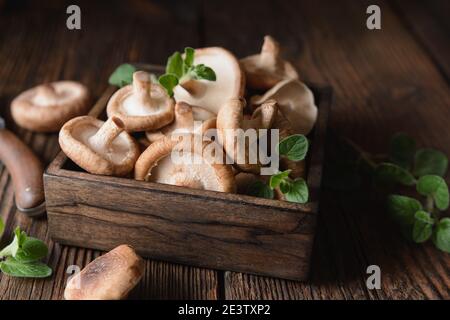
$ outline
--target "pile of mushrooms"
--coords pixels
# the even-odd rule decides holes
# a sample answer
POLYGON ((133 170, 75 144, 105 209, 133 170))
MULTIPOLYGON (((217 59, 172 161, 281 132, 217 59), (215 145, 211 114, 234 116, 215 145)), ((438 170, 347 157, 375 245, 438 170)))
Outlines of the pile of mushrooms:
MULTIPOLYGON (((161 85, 153 82, 150 74, 143 71, 135 71, 132 84, 121 88, 111 97, 107 105, 107 121, 102 121, 87 116, 74 118, 66 123, 60 131, 59 142, 66 155, 82 168, 93 174, 127 176, 139 180, 213 191, 245 193, 246 187, 254 181, 268 181, 266 177, 260 175, 261 163, 249 163, 247 154, 243 162, 236 164, 236 159, 241 157, 240 151, 236 149, 228 129, 280 129, 280 139, 293 134, 308 134, 314 126, 317 116, 317 110, 311 90, 301 81, 295 68, 281 57, 279 44, 270 36, 266 36, 260 53, 239 60, 228 50, 218 47, 195 49, 194 64, 203 64, 213 69, 216 76, 216 81, 189 79, 174 86, 172 98, 161 85), (217 164, 217 156, 204 151, 209 149, 212 143, 218 144, 223 152, 222 158, 234 161, 217 164), (175 151, 196 161, 175 164, 171 156, 175 151), (217 137, 212 139, 202 139, 206 136, 211 138, 210 130, 216 130, 217 137), (146 149, 140 153, 143 135, 146 149), (140 140, 135 137, 137 132, 142 132, 140 140), (248 92, 259 93, 252 96, 248 92)), ((291 178, 304 177, 304 162, 297 163, 284 159, 280 163, 280 170, 291 169, 291 178)), ((247 142, 247 153, 259 145, 257 140, 247 142)))

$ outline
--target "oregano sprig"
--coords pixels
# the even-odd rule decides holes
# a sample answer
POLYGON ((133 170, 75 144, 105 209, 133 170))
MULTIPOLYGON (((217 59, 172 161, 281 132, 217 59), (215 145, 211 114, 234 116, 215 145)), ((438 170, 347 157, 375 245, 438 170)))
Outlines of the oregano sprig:
MULTIPOLYGON (((274 190, 277 189, 284 195, 287 201, 299 203, 307 203, 309 196, 309 191, 306 182, 303 178, 299 178, 293 179, 289 177, 291 170, 285 170, 271 176, 269 180, 269 185, 259 181, 250 186, 248 194, 261 197, 272 199, 274 198, 274 190)), ((304 160, 308 151, 309 145, 308 139, 304 135, 296 134, 287 137, 280 141, 277 147, 277 152, 280 157, 285 157, 292 161, 300 161, 304 160)))
MULTIPOLYGON (((4 273, 11 276, 18 277, 44 278, 50 276, 53 270, 39 260, 43 259, 48 253, 48 249, 45 243, 38 239, 27 236, 25 232, 21 231, 18 226, 14 231, 14 238, 11 243, 0 251, 0 270, 4 273)), ((0 225, 3 225, 3 223, 0 218, 0 225)))
POLYGON ((448 159, 442 152, 432 149, 417 149, 415 140, 403 133, 397 133, 391 139, 389 145, 389 153, 385 155, 373 155, 363 150, 350 140, 346 140, 346 145, 351 148, 341 148, 347 150, 347 154, 342 154, 340 158, 344 159, 330 173, 332 179, 330 184, 329 178, 327 184, 332 187, 345 190, 350 185, 357 187, 362 179, 358 176, 363 172, 368 172, 375 185, 390 190, 397 185, 413 188, 418 197, 405 196, 394 192, 388 196, 387 203, 388 212, 399 226, 402 233, 406 238, 418 243, 422 243, 431 239, 437 248, 446 252, 450 252, 450 218, 446 217, 449 206, 449 188, 444 178, 448 167, 448 159), (352 185, 348 177, 357 184, 352 185))
POLYGON ((166 90, 169 96, 173 96, 173 89, 179 84, 181 84, 191 79, 196 80, 201 80, 216 81, 216 75, 213 69, 203 64, 194 65, 194 57, 195 51, 193 48, 187 47, 184 51, 184 59, 180 52, 173 53, 168 59, 166 67, 166 73, 159 77, 159 82, 166 90))

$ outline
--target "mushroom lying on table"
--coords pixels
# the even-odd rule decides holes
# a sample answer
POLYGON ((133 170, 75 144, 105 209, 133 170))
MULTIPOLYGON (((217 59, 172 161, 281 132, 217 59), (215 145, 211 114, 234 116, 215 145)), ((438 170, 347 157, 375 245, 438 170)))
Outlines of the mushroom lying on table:
POLYGON ((64 125, 59 134, 59 141, 61 148, 67 156, 82 168, 89 172, 94 174, 124 176, 133 170, 134 165, 139 155, 139 148, 134 138, 124 131, 124 124, 119 118, 115 117, 110 118, 105 122, 89 116, 83 116, 72 119, 64 125))
POLYGON ((86 114, 89 108, 89 94, 87 88, 79 83, 71 81, 59 81, 51 83, 45 84, 37 86, 26 91, 17 96, 11 103, 11 111, 14 121, 20 126, 33 131, 42 132, 52 132, 57 131, 62 127, 64 123, 74 117, 86 114))
POLYGON ((213 69, 216 75, 216 81, 200 80, 191 79, 181 83, 174 88, 174 99, 178 102, 183 101, 193 106, 201 107, 208 110, 213 113, 217 114, 222 105, 231 98, 239 98, 243 96, 245 88, 245 77, 240 67, 239 63, 233 54, 224 48, 216 47, 195 49, 194 60, 194 64, 204 64, 213 69))
POLYGON ((150 74, 143 71, 138 71, 133 74, 133 83, 118 90, 110 99, 107 106, 107 111, 108 117, 116 116, 121 119, 125 126, 125 130, 129 132, 155 130, 163 127, 172 122, 174 117, 174 101, 167 94, 165 89, 158 84, 152 83, 150 74))
POLYGON ((279 82, 286 79, 298 79, 298 74, 292 64, 284 60, 280 56, 280 51, 279 44, 270 36, 265 36, 263 46, 260 54, 249 56, 240 60, 242 66, 246 76, 247 86, 254 89, 266 90, 271 88, 279 82))
POLYGON ((211 142, 202 142, 200 136, 200 143, 196 144, 195 135, 186 135, 186 137, 180 141, 174 140, 164 137, 151 144, 141 155, 137 161, 135 167, 135 179, 187 187, 191 188, 224 192, 235 192, 236 188, 233 171, 230 165, 217 163, 213 155, 205 150, 211 142), (172 155, 175 153, 182 153, 183 160, 174 161, 172 155))
POLYGON ((289 123, 293 133, 302 134, 307 135, 312 129, 316 121, 318 113, 318 110, 315 104, 313 94, 307 86, 298 80, 286 80, 279 83, 271 89, 261 96, 253 96, 251 99, 251 104, 253 107, 257 107, 270 99, 276 100, 280 111, 289 123))
POLYGON ((121 245, 90 262, 82 271, 75 275, 68 281, 64 294, 65 300, 118 300, 126 298, 131 290, 135 287, 142 277, 144 272, 144 262, 135 252, 132 248, 126 245, 121 245))
POLYGON ((220 110, 217 119, 217 127, 218 141, 224 148, 228 156, 235 161, 234 163, 240 170, 248 172, 259 173, 260 163, 251 163, 251 152, 256 159, 258 149, 257 140, 249 138, 245 145, 238 144, 238 129, 246 130, 251 128, 256 130, 263 129, 270 129, 277 113, 278 108, 276 102, 272 100, 267 101, 254 111, 253 115, 248 118, 244 117, 245 100, 241 99, 231 99, 220 110))
POLYGON ((204 134, 209 129, 215 128, 216 124, 216 115, 209 111, 200 107, 191 106, 184 102, 177 102, 175 106, 175 118, 174 122, 163 128, 159 131, 147 131, 146 136, 150 143, 154 142, 163 137, 170 137, 175 131, 178 133, 189 133, 204 134), (196 127, 194 122, 201 125, 196 127))

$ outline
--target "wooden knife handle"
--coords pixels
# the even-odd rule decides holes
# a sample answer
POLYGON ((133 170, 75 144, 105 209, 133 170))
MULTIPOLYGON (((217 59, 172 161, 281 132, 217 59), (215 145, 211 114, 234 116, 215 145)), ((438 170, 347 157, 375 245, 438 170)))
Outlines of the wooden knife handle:
POLYGON ((4 163, 12 178, 15 195, 16 206, 20 209, 26 210, 35 208, 40 205, 45 201, 43 183, 43 167, 40 161, 26 145, 15 135, 7 129, 0 129, 0 161, 4 163))

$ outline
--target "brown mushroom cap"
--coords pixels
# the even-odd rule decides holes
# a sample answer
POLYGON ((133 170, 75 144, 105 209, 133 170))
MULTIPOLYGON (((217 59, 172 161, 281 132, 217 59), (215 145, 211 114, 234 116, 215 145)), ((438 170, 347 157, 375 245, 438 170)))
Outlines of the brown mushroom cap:
POLYGON ((270 129, 277 113, 278 108, 276 102, 273 100, 266 101, 263 105, 254 111, 253 115, 249 119, 244 116, 245 101, 242 99, 231 99, 220 109, 217 119, 217 125, 218 141, 224 148, 228 156, 235 161, 234 163, 240 170, 248 172, 259 173, 260 163, 250 163, 250 152, 257 156, 258 148, 258 141, 250 138, 245 140, 245 146, 239 145, 237 135, 237 129, 243 129, 244 131, 251 128, 256 130, 261 129, 270 129), (245 163, 240 163, 245 158, 245 163))
POLYGON ((251 103, 253 107, 258 106, 270 99, 276 100, 280 110, 289 123, 293 133, 302 134, 308 134, 313 128, 317 118, 318 110, 315 104, 312 91, 303 83, 297 80, 284 80, 265 93, 263 96, 253 96, 251 99, 251 103))
POLYGON ((270 36, 265 36, 263 46, 260 54, 249 56, 240 60, 242 67, 245 72, 247 81, 247 86, 254 89, 266 90, 271 88, 279 82, 286 79, 299 79, 298 74, 292 64, 284 60, 280 56, 280 51, 279 44, 270 36))
POLYGON ((174 115, 174 101, 167 94, 164 88, 158 84, 152 83, 150 74, 143 71, 138 71, 133 74, 133 83, 118 90, 110 99, 107 106, 107 111, 108 117, 116 116, 122 120, 125 125, 125 130, 129 132, 155 130, 163 127, 173 121, 174 115))
POLYGON ((200 80, 190 80, 185 83, 182 83, 174 88, 174 99, 178 102, 183 101, 193 106, 201 107, 215 114, 217 114, 222 105, 231 98, 239 98, 243 96, 245 88, 245 77, 241 69, 238 61, 233 54, 224 48, 216 47, 208 47, 210 48, 195 49, 194 64, 204 64, 214 70, 216 75, 216 81, 200 80))
POLYGON ((146 132, 146 137, 151 143, 165 136, 170 137, 173 132, 184 134, 189 133, 204 134, 209 129, 215 128, 216 124, 216 115, 205 109, 199 107, 191 106, 184 102, 177 102, 175 105, 175 118, 174 122, 163 128, 159 131, 150 131, 146 132))
POLYGON ((200 143, 196 145, 195 135, 188 135, 181 141, 172 140, 166 137, 160 139, 149 146, 142 154, 137 161, 135 167, 135 179, 187 187, 191 188, 224 192, 235 192, 236 188, 233 171, 230 165, 217 163, 214 158, 206 149, 211 142, 205 142, 201 141, 202 137, 200 135, 200 143), (182 152, 183 156, 193 160, 186 163, 178 163, 174 162, 171 156, 172 152, 182 152))
POLYGON ((89 108, 89 96, 88 89, 83 85, 77 82, 69 81, 58 81, 53 83, 43 84, 30 89, 23 92, 14 99, 11 104, 11 110, 12 116, 16 123, 22 127, 33 131, 42 132, 52 132, 57 131, 62 127, 64 123, 74 117, 82 115, 87 113, 89 108))
POLYGON ((94 174, 124 176, 133 170, 134 164, 139 155, 139 147, 134 139, 127 132, 123 131, 124 125, 120 119, 113 117, 104 122, 89 116, 81 116, 73 119, 66 123, 61 130, 59 136, 59 142, 62 149, 66 155, 82 168, 89 172, 94 174))
POLYGON ((132 248, 127 245, 121 245, 90 262, 83 270, 75 275, 68 281, 64 294, 65 300, 118 300, 126 298, 129 293, 141 279, 144 273, 144 262, 135 252, 132 248))

